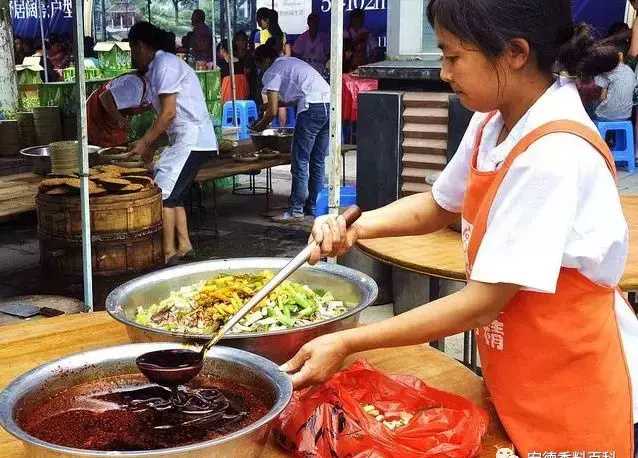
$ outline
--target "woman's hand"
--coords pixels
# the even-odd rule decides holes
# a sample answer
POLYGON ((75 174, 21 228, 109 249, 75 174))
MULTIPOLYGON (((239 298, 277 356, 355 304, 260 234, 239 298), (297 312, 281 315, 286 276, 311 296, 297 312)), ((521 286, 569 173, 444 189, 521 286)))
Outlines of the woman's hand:
POLYGON ((335 333, 321 336, 305 344, 292 359, 280 367, 281 370, 291 374, 293 384, 296 389, 302 388, 309 385, 318 384, 324 382, 342 367, 344 360, 349 354, 345 341, 339 333, 335 333))
POLYGON ((309 242, 315 241, 319 246, 311 255, 308 262, 312 265, 316 263, 323 257, 338 257, 348 252, 354 245, 359 237, 359 228, 356 222, 350 228, 346 228, 346 222, 343 216, 326 215, 320 217, 315 220, 309 242))

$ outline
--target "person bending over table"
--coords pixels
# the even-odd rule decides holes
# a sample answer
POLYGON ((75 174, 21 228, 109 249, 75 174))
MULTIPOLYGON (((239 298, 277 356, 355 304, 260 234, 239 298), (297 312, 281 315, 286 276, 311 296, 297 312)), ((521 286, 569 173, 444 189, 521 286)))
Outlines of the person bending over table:
POLYGON ((148 85, 143 75, 136 73, 130 73, 113 79, 94 91, 87 100, 87 127, 89 144, 105 147, 112 147, 126 145, 128 139, 129 117, 152 108, 148 85))
POLYGON ((170 145, 162 151, 159 161, 155 165, 155 181, 162 190, 163 204, 163 246, 167 264, 176 263, 192 250, 184 205, 184 200, 198 171, 217 148, 216 138, 199 81, 193 69, 173 54, 163 50, 168 44, 167 33, 147 22, 138 22, 129 30, 129 41, 131 45, 132 61, 136 69, 144 74, 150 84, 152 104, 158 115, 153 125, 131 149, 131 154, 140 154, 146 163, 152 163, 154 154, 153 143, 166 131, 170 145))
POLYGON ((268 101, 263 116, 252 126, 253 130, 261 131, 268 127, 278 112, 280 104, 294 104, 297 109, 297 116, 293 142, 291 163, 292 185, 288 211, 274 219, 281 222, 287 222, 303 220, 305 214, 314 216, 317 197, 323 185, 325 159, 328 151, 329 139, 330 87, 319 73, 307 63, 299 59, 291 57, 279 57, 277 51, 267 46, 260 46, 255 52, 256 65, 263 71, 263 87, 268 101))
POLYGON ((617 289, 628 253, 628 231, 616 185, 614 159, 583 106, 572 77, 554 78, 554 70, 591 77, 617 66, 617 51, 594 41, 587 26, 573 24, 570 0, 431 0, 426 10, 443 54, 441 79, 450 84, 464 106, 476 112, 455 156, 428 193, 417 194, 364 214, 349 230, 343 217, 328 216, 317 219, 310 238, 322 245, 310 256, 313 263, 323 256, 338 256, 348 251, 358 239, 425 234, 444 228, 462 216, 462 237, 469 280, 463 290, 385 321, 320 337, 304 346, 281 370, 291 372, 296 387, 324 381, 340 368, 346 355, 375 348, 405 346, 431 341, 472 329, 476 331, 482 369, 491 400, 520 457, 579 454, 633 458, 635 425, 638 415, 638 319, 617 289))

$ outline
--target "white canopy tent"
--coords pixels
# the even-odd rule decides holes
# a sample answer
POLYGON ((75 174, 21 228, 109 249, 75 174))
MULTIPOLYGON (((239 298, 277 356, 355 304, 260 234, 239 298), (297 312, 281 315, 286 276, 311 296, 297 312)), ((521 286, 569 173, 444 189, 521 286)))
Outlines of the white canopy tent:
MULTIPOLYGON (((80 161, 82 236, 83 264, 83 278, 85 311, 89 312, 93 310, 92 265, 90 217, 88 186, 88 154, 86 100, 86 85, 84 67, 84 49, 83 45, 84 29, 84 16, 76 13, 82 10, 83 0, 74 0, 74 38, 77 42, 75 60, 76 88, 79 103, 78 116, 78 132, 80 161)), ((335 214, 339 211, 341 180, 341 137, 342 60, 343 44, 343 8, 332 8, 331 15, 331 52, 330 67, 331 83, 330 144, 328 165, 329 199, 330 214, 335 214)), ((230 14, 226 14, 230 57, 230 70, 233 98, 233 105, 236 97, 232 45, 233 31, 231 25, 230 14)), ((226 10, 230 11, 230 0, 225 0, 226 10)), ((237 120, 235 115, 233 124, 237 125, 237 120)), ((213 55, 217 54, 213 49, 213 55)))

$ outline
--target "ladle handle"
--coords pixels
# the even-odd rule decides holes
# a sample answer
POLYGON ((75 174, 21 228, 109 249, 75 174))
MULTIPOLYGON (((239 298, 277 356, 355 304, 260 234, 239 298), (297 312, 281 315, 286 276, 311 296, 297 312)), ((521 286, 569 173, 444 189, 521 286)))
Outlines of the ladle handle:
MULTIPOLYGON (((314 241, 309 244, 280 271, 260 290, 236 313, 229 319, 209 342, 205 344, 201 351, 202 358, 207 350, 214 345, 247 314, 258 304, 264 299, 285 280, 307 262, 311 254, 318 244, 314 241)), ((362 213, 361 209, 358 206, 354 205, 347 208, 342 215, 346 221, 346 226, 348 227, 358 220, 362 213)))

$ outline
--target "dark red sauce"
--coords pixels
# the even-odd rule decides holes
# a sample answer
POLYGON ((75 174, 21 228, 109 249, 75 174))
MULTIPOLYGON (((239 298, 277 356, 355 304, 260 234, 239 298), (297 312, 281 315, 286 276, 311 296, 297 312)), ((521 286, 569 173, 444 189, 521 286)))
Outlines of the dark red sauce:
POLYGON ((201 376, 186 386, 180 387, 176 399, 170 389, 148 383, 144 376, 134 374, 110 378, 77 386, 58 393, 33 409, 22 409, 18 415, 18 420, 23 429, 33 436, 47 442, 74 448, 105 451, 128 451, 160 449, 181 446, 222 437, 254 423, 268 412, 269 406, 248 388, 228 381, 201 376))

